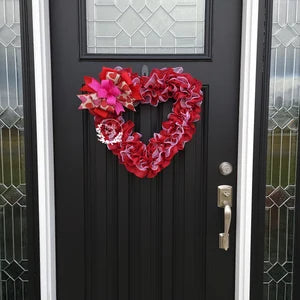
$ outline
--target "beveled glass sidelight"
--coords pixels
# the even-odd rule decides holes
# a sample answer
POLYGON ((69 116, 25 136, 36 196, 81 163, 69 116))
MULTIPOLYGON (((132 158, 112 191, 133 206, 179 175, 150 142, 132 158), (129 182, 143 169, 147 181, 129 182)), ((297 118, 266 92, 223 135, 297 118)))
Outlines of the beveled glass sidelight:
POLYGON ((295 207, 295 196, 297 160, 299 125, 300 83, 300 0, 273 0, 273 15, 270 76, 268 133, 266 193, 265 204, 265 234, 264 257, 264 300, 283 299, 292 299, 294 254, 294 229, 295 207))
POLYGON ((87 53, 110 54, 198 54, 204 53, 205 28, 205 0, 86 0, 87 22, 87 53))
POLYGON ((20 19, 19 0, 0 0, 0 264, 0 299, 15 300, 28 300, 28 264, 27 241, 27 222, 25 164, 23 109, 22 72, 20 30, 20 19))

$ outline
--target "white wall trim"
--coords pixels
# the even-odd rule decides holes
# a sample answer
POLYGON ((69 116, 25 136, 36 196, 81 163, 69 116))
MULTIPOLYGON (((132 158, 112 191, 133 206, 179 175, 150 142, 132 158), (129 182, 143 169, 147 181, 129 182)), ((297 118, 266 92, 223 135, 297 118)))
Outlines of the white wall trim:
POLYGON ((250 296, 250 273, 251 251, 251 229, 252 207, 252 186, 253 164, 254 129, 255 105, 255 97, 256 75, 257 51, 258 25, 259 0, 243 0, 242 32, 240 81, 240 99, 239 122, 238 153, 237 198, 236 253, 236 263, 235 296, 235 300, 249 300, 250 296))
POLYGON ((51 66, 50 43, 49 0, 32 0, 34 55, 35 85, 36 109, 37 145, 38 167, 38 185, 39 207, 39 227, 40 249, 40 274, 41 296, 41 300, 56 300, 56 268, 55 245, 55 219, 54 196, 54 169, 53 146, 52 102, 51 66))

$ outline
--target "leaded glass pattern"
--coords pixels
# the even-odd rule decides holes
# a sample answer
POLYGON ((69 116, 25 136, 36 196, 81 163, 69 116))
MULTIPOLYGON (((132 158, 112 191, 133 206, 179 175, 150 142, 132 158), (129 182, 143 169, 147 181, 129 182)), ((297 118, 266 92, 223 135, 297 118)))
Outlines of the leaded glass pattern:
POLYGON ((197 54, 204 52, 205 20, 205 0, 86 0, 87 14, 87 52, 90 53, 126 54, 130 53, 137 54, 197 54))
POLYGON ((299 10, 300 0, 273 0, 273 14, 270 79, 268 136, 267 161, 267 183, 266 192, 265 215, 264 276, 264 300, 283 299, 292 299, 293 277, 294 220, 296 175, 299 119, 300 87, 300 17, 299 10))
POLYGON ((26 248, 27 240, 26 217, 25 174, 24 169, 24 141, 22 87, 22 76, 20 30, 20 21, 19 0, 0 0, 0 264, 0 300, 24 300, 28 299, 27 294, 27 266, 28 262, 26 248))

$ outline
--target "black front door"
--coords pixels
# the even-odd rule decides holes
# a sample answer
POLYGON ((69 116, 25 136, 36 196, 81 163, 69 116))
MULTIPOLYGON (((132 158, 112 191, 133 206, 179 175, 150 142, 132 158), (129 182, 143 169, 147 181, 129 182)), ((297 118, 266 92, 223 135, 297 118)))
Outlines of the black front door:
MULTIPOLYGON (((55 159, 56 217, 57 269, 58 300, 158 300, 194 300, 198 299, 215 300, 234 299, 235 251, 235 230, 238 108, 239 98, 240 43, 241 25, 241 0, 187 0, 183 1, 143 0, 105 0, 70 0, 58 1, 50 0, 55 159), (203 82, 205 96, 201 121, 197 123, 197 130, 191 142, 175 156, 171 164, 153 179, 140 179, 127 172, 105 145, 97 141, 92 117, 86 113, 76 110, 80 103, 76 96, 85 75, 97 77, 103 66, 112 67, 116 66, 131 67, 136 73, 157 68, 182 66, 184 70, 203 82), (217 187, 224 184, 233 186, 232 221, 230 231, 230 246, 228 251, 219 248, 219 233, 224 232, 224 210, 217 206, 217 187), (219 164, 228 160, 233 166, 233 171, 228 177, 219 173, 219 164)), ((137 124, 135 129, 143 134, 145 142, 156 131, 172 107, 167 101, 156 108, 140 104, 137 113, 129 116, 137 124)))

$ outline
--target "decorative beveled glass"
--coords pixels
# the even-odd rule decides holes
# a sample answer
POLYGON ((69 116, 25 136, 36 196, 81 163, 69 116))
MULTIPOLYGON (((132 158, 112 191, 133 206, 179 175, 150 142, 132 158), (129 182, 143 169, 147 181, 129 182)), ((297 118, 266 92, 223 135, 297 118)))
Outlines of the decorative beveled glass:
POLYGON ((28 300, 28 265, 27 242, 27 224, 25 180, 25 167, 23 111, 22 72, 20 30, 20 21, 19 0, 0 0, 0 300, 28 300))
POLYGON ((87 53, 110 54, 200 54, 204 52, 205 23, 205 0, 86 0, 87 20, 87 53))
POLYGON ((299 121, 300 85, 300 0, 273 0, 273 17, 270 78, 269 109, 267 161, 267 178, 265 210, 264 281, 264 300, 283 299, 292 299, 294 251, 294 237, 295 198, 299 121))

